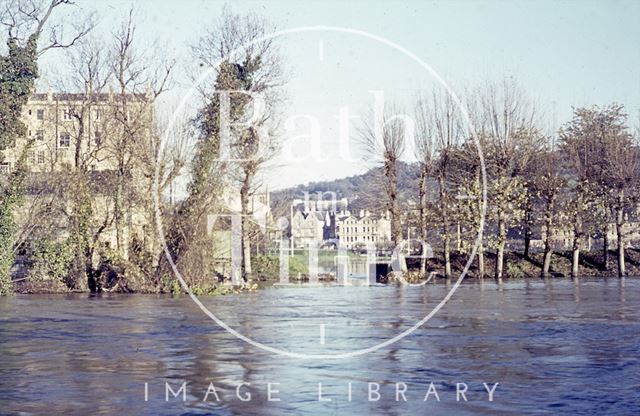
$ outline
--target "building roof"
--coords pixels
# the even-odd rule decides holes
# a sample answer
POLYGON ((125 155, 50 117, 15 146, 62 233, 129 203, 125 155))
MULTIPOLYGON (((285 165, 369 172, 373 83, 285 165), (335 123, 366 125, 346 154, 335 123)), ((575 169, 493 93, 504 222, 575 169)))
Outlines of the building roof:
MULTIPOLYGON (((49 101, 49 99, 56 101, 62 101, 71 102, 75 101, 80 102, 87 101, 89 98, 96 102, 107 102, 111 100, 118 100, 123 96, 118 93, 94 93, 90 95, 86 93, 70 93, 64 92, 62 93, 35 93, 30 96, 29 101, 49 101)), ((146 93, 126 93, 124 97, 138 101, 147 101, 148 97, 146 93)))

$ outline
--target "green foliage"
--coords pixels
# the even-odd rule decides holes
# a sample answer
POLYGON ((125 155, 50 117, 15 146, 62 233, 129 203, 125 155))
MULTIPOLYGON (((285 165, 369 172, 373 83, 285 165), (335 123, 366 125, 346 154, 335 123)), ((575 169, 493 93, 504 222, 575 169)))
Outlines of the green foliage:
MULTIPOLYGON (((11 39, 7 42, 8 54, 0 58, 0 152, 13 145, 18 137, 25 136, 26 128, 20 119, 21 112, 33 89, 35 80, 38 76, 37 59, 37 38, 32 35, 24 46, 20 46, 15 39, 11 39)), ((20 160, 6 184, 2 185, 0 205, 0 295, 6 295, 13 291, 10 271, 14 261, 14 250, 16 227, 14 217, 14 211, 22 200, 24 176, 24 160, 20 160)))
MULTIPOLYGON (((252 256, 252 268, 254 273, 269 278, 278 278, 280 271, 280 262, 278 256, 262 255, 252 256)), ((288 258, 289 264, 289 270, 290 276, 295 276, 298 274, 308 274, 308 257, 306 256, 297 255, 288 258)))
POLYGON ((51 279, 66 283, 69 273, 69 269, 74 255, 72 246, 68 240, 62 241, 43 240, 36 243, 31 255, 30 262, 31 260, 30 280, 47 280, 51 279))
POLYGON ((514 279, 521 279, 525 277, 525 272, 522 267, 518 263, 508 262, 507 265, 506 269, 506 273, 507 277, 514 279))
MULTIPOLYGON (((489 183, 488 198, 487 221, 504 222, 506 229, 516 225, 523 219, 525 212, 524 207, 528 197, 526 185, 521 177, 498 177, 489 183)), ((495 247, 506 242, 506 234, 500 234, 499 231, 496 235, 488 236, 489 247, 495 247)))
POLYGON ((457 209, 455 213, 455 218, 465 226, 465 237, 461 242, 461 252, 467 254, 471 252, 475 243, 476 237, 481 225, 480 221, 482 214, 482 188, 479 180, 475 179, 464 178, 461 182, 458 188, 459 195, 465 196, 457 201, 457 209))
POLYGON ((33 90, 35 80, 38 76, 37 59, 37 47, 35 39, 30 39, 25 46, 20 46, 15 39, 11 39, 7 42, 8 52, 7 56, 0 57, 0 151, 12 146, 16 138, 25 136, 26 127, 20 120, 21 111, 33 90))
POLYGON ((87 183, 87 179, 80 174, 75 177, 75 187, 74 191, 71 221, 71 234, 69 240, 75 253, 72 271, 72 275, 68 282, 70 288, 82 290, 86 290, 88 282, 87 271, 92 271, 92 247, 90 234, 91 230, 91 220, 93 215, 91 191, 87 183))

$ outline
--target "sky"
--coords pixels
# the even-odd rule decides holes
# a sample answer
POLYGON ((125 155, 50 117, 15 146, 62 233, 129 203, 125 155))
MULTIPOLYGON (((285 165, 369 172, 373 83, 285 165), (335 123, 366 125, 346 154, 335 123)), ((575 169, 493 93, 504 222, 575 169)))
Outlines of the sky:
MULTIPOLYGON (((362 117, 372 106, 375 91, 382 91, 386 99, 408 110, 419 93, 436 83, 435 73, 458 95, 488 80, 513 77, 537 105, 550 129, 570 120, 572 108, 588 105, 605 105, 614 101, 625 105, 632 123, 638 124, 640 107, 640 1, 517 1, 480 0, 472 1, 294 1, 277 0, 273 1, 236 1, 229 4, 235 12, 254 12, 264 16, 280 30, 329 26, 365 32, 388 42, 381 42, 358 34, 316 29, 285 34, 277 38, 289 77, 286 87, 287 102, 281 115, 284 122, 279 137, 283 144, 281 154, 268 173, 269 190, 313 181, 328 180, 362 173, 373 164, 358 144, 358 126, 363 118, 355 118, 342 131, 338 118, 341 109, 347 108, 353 117, 362 117), (403 47, 431 68, 430 72, 402 52, 403 47)), ((192 83, 184 74, 195 64, 189 49, 219 17, 226 2, 209 0, 188 0, 178 1, 140 0, 136 1, 104 0, 93 2, 78 0, 82 10, 96 11, 99 18, 97 33, 109 34, 130 8, 134 7, 141 48, 160 43, 163 54, 177 58, 180 64, 169 98, 177 101, 191 90, 192 83)), ((60 58, 52 53, 43 59, 43 72, 51 71, 60 58)), ((404 159, 412 160, 409 148, 404 159)))

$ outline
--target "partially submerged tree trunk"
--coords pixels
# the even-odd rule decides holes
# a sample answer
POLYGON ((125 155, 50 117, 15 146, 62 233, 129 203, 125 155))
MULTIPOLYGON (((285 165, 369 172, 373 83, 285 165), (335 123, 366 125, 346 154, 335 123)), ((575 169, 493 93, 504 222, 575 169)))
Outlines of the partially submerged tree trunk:
POLYGON ((606 270, 608 269, 609 257, 609 229, 608 224, 605 224, 604 230, 603 233, 603 269, 606 270))
POLYGON ((241 240, 243 257, 242 268, 242 277, 244 281, 247 281, 248 277, 252 272, 251 261, 251 243, 250 236, 251 226, 250 219, 251 215, 250 208, 250 197, 249 192, 252 179, 246 172, 240 190, 242 234, 241 240))
MULTIPOLYGON (((582 221, 581 214, 577 214, 574 220, 573 244, 572 251, 572 261, 571 276, 574 280, 579 277, 579 260, 583 234, 582 225, 582 221)), ((579 204, 582 204, 581 200, 579 204)))
POLYGON ((450 225, 449 216, 444 187, 445 187, 445 180, 441 173, 439 176, 440 198, 440 207, 442 218, 442 227, 444 262, 445 262, 444 269, 445 278, 449 280, 452 274, 451 270, 450 247, 450 242, 451 238, 450 233, 450 225))
POLYGON ((426 246, 427 238, 427 206, 426 208, 427 200, 427 188, 428 170, 425 165, 423 165, 420 173, 419 190, 419 201, 420 205, 419 208, 421 237, 422 241, 422 248, 421 269, 420 273, 423 278, 426 274, 426 266, 427 244, 426 246))
POLYGON ((502 216, 502 213, 499 213, 498 226, 498 241, 496 253, 496 260, 495 277, 498 281, 502 281, 504 268, 504 253, 506 241, 506 225, 502 216))
POLYGON ((532 235, 532 228, 533 224, 532 217, 532 208, 530 203, 528 203, 526 208, 524 224, 524 246, 523 255, 525 259, 529 259, 530 255, 530 246, 532 235))
POLYGON ((618 272, 618 277, 623 277, 626 275, 625 264, 625 257, 624 224, 624 190, 622 189, 618 191, 618 198, 616 208, 616 232, 617 236, 618 272))
MULTIPOLYGON (((394 157, 390 156, 385 161, 384 166, 384 170, 386 178, 386 187, 388 199, 387 205, 391 219, 391 237, 393 245, 397 248, 402 241, 402 234, 399 205, 397 195, 397 161, 394 157)), ((406 260, 403 253, 403 250, 394 250, 397 254, 398 258, 397 259, 401 272, 406 272, 407 270, 406 260)))
POLYGON ((484 254, 484 245, 481 241, 480 243, 477 250, 478 270, 478 278, 483 279, 485 275, 484 254))
POLYGON ((548 278, 550 275, 550 267, 553 251, 551 242, 553 233, 553 221, 554 199, 547 200, 545 211, 545 238, 544 245, 543 264, 541 274, 542 278, 548 278))

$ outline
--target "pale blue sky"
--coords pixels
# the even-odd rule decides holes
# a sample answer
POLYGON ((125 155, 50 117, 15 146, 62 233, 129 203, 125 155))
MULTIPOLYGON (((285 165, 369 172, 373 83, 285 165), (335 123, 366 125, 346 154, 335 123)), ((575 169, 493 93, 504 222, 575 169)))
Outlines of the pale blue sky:
MULTIPOLYGON (((235 11, 253 11, 264 15, 280 29, 316 25, 342 26, 366 31, 390 40, 410 50, 428 63, 456 90, 476 85, 487 79, 515 76, 523 87, 539 104, 550 122, 554 119, 560 124, 570 118, 572 106, 603 104, 615 101, 625 104, 636 125, 640 105, 640 1, 455 1, 281 1, 237 1, 232 3, 235 11)), ((381 89, 400 102, 408 101, 420 87, 432 83, 429 75, 405 57, 388 47, 353 35, 330 33, 303 33, 281 37, 282 51, 293 76, 287 88, 290 99, 287 114, 314 114, 321 121, 323 144, 328 161, 303 160, 293 163, 284 160, 271 178, 272 188, 351 175, 367 169, 365 165, 341 159, 337 152, 335 116, 340 106, 349 104, 355 113, 367 106, 368 89, 381 89), (318 47, 320 38, 324 43, 324 60, 320 62, 318 47)), ((139 32, 145 43, 160 37, 165 50, 189 62, 188 47, 202 35, 204 28, 218 17, 225 2, 206 0, 175 1, 139 0, 134 2, 137 13, 139 32)), ((84 3, 83 7, 98 10, 101 16, 100 31, 109 31, 118 18, 125 15, 132 2, 103 0, 93 3, 84 3)), ((310 146, 299 140, 293 150, 304 151, 310 146)), ((173 93, 180 94, 187 86, 185 78, 173 93)), ((286 133, 290 136, 306 133, 303 124, 301 130, 286 133)), ((355 158, 362 156, 354 150, 355 158)))

